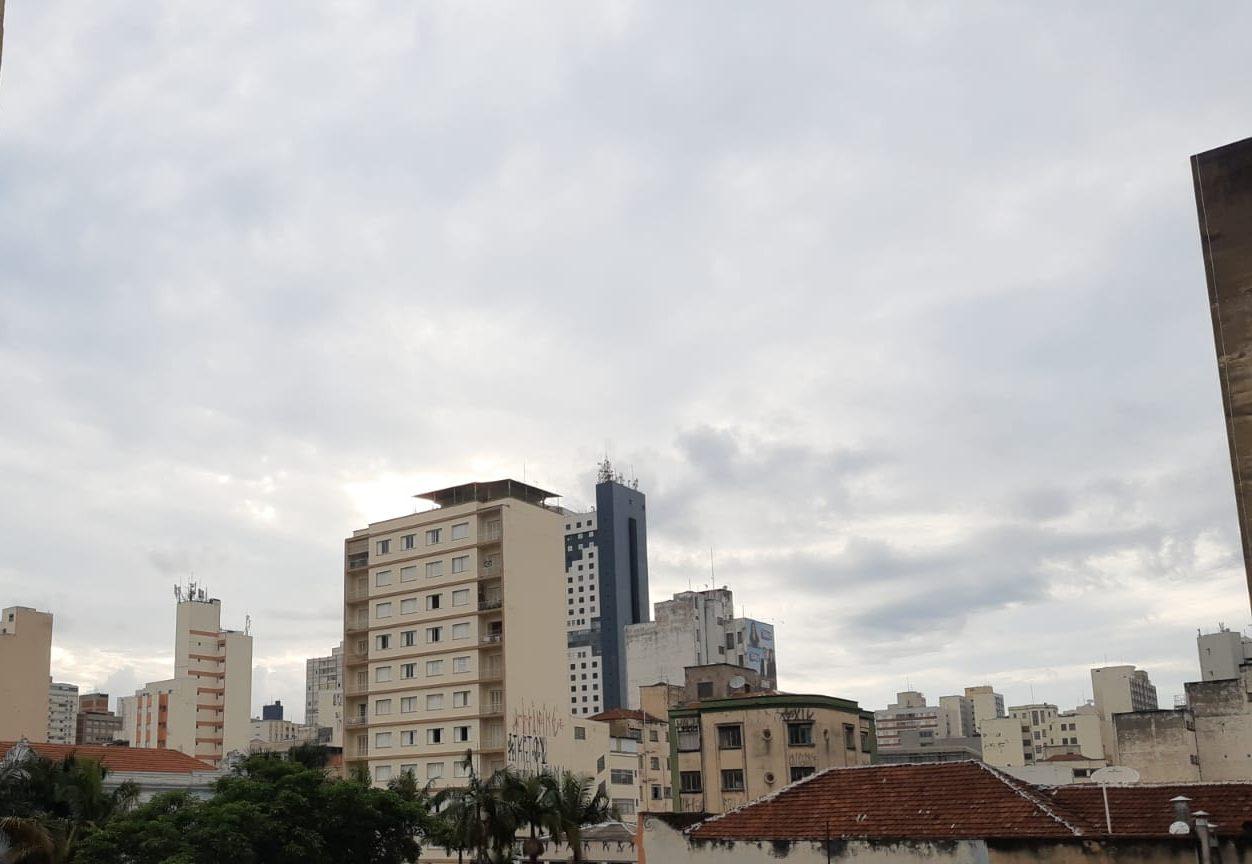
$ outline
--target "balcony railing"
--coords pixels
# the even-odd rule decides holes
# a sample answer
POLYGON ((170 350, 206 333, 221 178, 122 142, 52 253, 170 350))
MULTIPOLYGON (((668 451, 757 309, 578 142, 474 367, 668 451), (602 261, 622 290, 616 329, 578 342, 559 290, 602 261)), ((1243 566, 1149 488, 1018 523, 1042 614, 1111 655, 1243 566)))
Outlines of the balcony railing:
POLYGON ((361 618, 347 621, 345 628, 346 632, 354 632, 363 631, 368 629, 368 618, 361 618))
POLYGON ((355 553, 346 557, 346 567, 350 570, 368 568, 368 553, 355 553))
POLYGON ((345 694, 350 696, 359 695, 364 695, 368 693, 368 682, 354 682, 345 685, 345 694))
POLYGON ((354 601, 367 600, 369 596, 369 591, 368 586, 357 586, 348 588, 345 595, 347 600, 354 601))
POLYGON ((368 722, 368 717, 362 716, 355 716, 353 717, 346 718, 344 722, 347 727, 357 727, 366 725, 368 722))
POLYGON ((477 540, 479 545, 498 542, 502 540, 502 526, 498 524, 487 523, 480 526, 478 533, 477 540))
POLYGON ((480 638, 480 643, 486 645, 502 644, 503 634, 502 632, 483 634, 480 638))
POLYGON ((502 605, 502 596, 485 596, 478 599, 478 611, 488 611, 500 609, 502 605))

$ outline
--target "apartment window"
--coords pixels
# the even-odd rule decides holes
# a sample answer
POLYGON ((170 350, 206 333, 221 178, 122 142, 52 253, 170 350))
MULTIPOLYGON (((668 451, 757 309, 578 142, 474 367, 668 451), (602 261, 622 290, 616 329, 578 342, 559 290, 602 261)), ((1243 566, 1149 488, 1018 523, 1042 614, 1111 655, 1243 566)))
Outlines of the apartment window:
POLYGON ((375 637, 376 647, 377 650, 388 650, 391 646, 391 634, 380 634, 375 637))
POLYGON ((400 665, 400 679, 411 679, 415 678, 416 672, 415 674, 416 663, 405 663, 400 665))
POLYGON ((427 771, 426 775, 428 780, 441 779, 443 776, 444 763, 440 762, 433 762, 427 764, 427 771))
POLYGON ((426 710, 430 711, 437 710, 442 710, 444 706, 444 699, 443 694, 428 694, 426 697, 426 710))
POLYGON ((470 593, 469 589, 457 589, 452 592, 452 606, 464 606, 469 604, 470 593))
POLYGON ((470 658, 467 656, 461 656, 459 657, 454 657, 452 661, 452 673, 468 673, 470 670, 470 658))
POLYGON ((464 778, 469 776, 469 769, 470 767, 468 762, 461 760, 453 763, 453 769, 452 776, 455 778, 464 778))
POLYGON ((723 769, 721 773, 722 790, 731 792, 740 791, 744 791, 744 773, 742 769, 723 769))
POLYGON ((578 726, 574 726, 574 736, 575 740, 586 740, 586 727, 578 726))
POLYGON ((441 533, 442 529, 437 528, 435 529, 426 530, 426 545, 434 545, 441 542, 441 533))
POLYGON ((392 775, 392 768, 388 765, 379 765, 374 767, 374 776, 376 781, 381 782, 385 782, 390 780, 392 775))
POLYGON ((401 773, 416 777, 417 768, 416 764, 401 764, 401 773))
POLYGON ((815 773, 815 767, 811 766, 792 766, 789 770, 789 780, 793 783, 815 773))
POLYGON ((725 647, 728 648, 733 649, 735 646, 734 634, 728 632, 725 639, 725 647))
POLYGON ((378 667, 375 671, 375 681, 378 683, 385 683, 391 681, 391 674, 392 670, 390 666, 378 667))
POLYGON ((658 730, 649 730, 649 740, 652 742, 658 742, 658 730))
POLYGON ((697 682, 697 696, 699 699, 710 698, 713 696, 713 682, 697 682))
POLYGON ((677 736, 677 749, 681 752, 699 751, 701 747, 700 727, 698 718, 688 717, 686 718, 676 718, 674 722, 675 732, 677 736))
POLYGON ((464 690, 460 691, 453 691, 453 699, 452 701, 453 707, 467 707, 469 703, 469 691, 464 690))
POLYGON ((443 743, 443 728, 431 728, 426 730, 426 740, 427 744, 439 744, 443 743))
POLYGON ((426 662, 426 673, 427 677, 439 676, 443 674, 443 660, 431 660, 426 662))
POLYGON ((469 532, 469 526, 468 522, 452 524, 451 529, 451 539, 456 540, 467 539, 469 532))
POLYGON ((464 639, 468 639, 470 634, 470 627, 469 623, 457 623, 452 625, 451 632, 452 639, 457 640, 464 639))
POLYGON ((416 731, 411 730, 400 731, 400 746, 416 746, 416 731))
POLYGON ((610 769, 610 782, 619 785, 633 785, 634 781, 634 771, 627 769, 610 769))
POLYGON ((375 583, 376 587, 385 587, 391 584, 391 570, 386 570, 384 571, 378 571, 375 575, 375 583))
POLYGON ((426 610, 431 611, 437 610, 441 608, 441 594, 432 594, 426 596, 425 600, 426 610))
POLYGON ((400 614, 412 614, 417 612, 417 602, 416 598, 407 598, 400 601, 400 614))
POLYGON ((843 731, 845 748, 849 750, 855 750, 856 748, 855 733, 856 731, 854 726, 849 724, 843 724, 843 731))
POLYGON ((461 573, 467 571, 469 556, 456 556, 458 557, 453 557, 451 561, 452 565, 451 569, 452 573, 461 573))
POLYGON ((650 769, 654 771, 660 770, 660 761, 659 757, 650 757, 650 769))
POLYGON ((380 699, 375 701, 375 716, 383 716, 391 714, 392 706, 392 699, 380 699))
POLYGON ((787 726, 788 746, 813 746, 813 741, 812 733, 813 731, 813 723, 809 722, 795 723, 788 722, 787 726))
POLYGON ((717 728, 719 749, 742 749, 742 726, 739 724, 728 725, 719 725, 717 728))
POLYGON ((375 734, 375 738, 374 745, 376 749, 386 749, 392 746, 392 732, 380 732, 375 734))
POLYGON ((416 630, 408 630, 400 632, 400 644, 404 647, 413 647, 416 643, 416 630))
POLYGON ((870 743, 869 732, 863 729, 860 733, 860 748, 861 752, 868 753, 870 752, 870 743))
POLYGON ((426 629, 426 643, 437 643, 442 641, 442 627, 431 627, 426 629))
POLYGON ((650 787, 651 791, 651 799, 655 801, 662 800, 662 787, 658 785, 653 785, 650 787))
POLYGON ((376 604, 376 618, 387 618, 392 616, 392 602, 384 602, 376 604))
POLYGON ((432 578, 443 576, 443 560, 438 560, 427 562, 425 566, 426 570, 426 578, 432 578))
POLYGON ((407 713, 413 713, 417 711, 417 697, 402 697, 400 700, 400 711, 402 714, 407 713))
POLYGON ((453 726, 453 742, 458 743, 468 742, 470 739, 470 726, 453 726))
POLYGON ((402 535, 401 542, 402 549, 409 550, 413 549, 415 546, 415 534, 402 535))
POLYGON ((376 544, 376 551, 378 555, 388 554, 390 550, 390 539, 386 540, 379 540, 376 544))
POLYGON ((401 567, 399 571, 399 577, 401 582, 409 582, 417 580, 417 569, 415 565, 401 567))
POLYGON ((605 767, 605 758, 603 755, 598 758, 596 772, 599 773, 603 771, 605 767))

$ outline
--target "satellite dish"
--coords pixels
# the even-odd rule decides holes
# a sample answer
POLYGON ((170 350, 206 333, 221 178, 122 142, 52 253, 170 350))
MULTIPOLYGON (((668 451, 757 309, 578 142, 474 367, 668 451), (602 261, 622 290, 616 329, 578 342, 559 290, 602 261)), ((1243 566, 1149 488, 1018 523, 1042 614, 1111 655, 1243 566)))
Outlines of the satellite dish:
POLYGON ((1141 779, 1138 771, 1132 768, 1124 766, 1108 766, 1094 771, 1090 776, 1092 781, 1104 785, 1125 785, 1137 783, 1141 779))
POLYGON ((1169 827, 1169 833, 1172 835, 1184 835, 1190 833, 1190 826, 1185 821, 1174 821, 1169 827))
POLYGON ((744 677, 739 675, 735 675, 729 679, 728 686, 733 690, 738 690, 743 689, 746 685, 746 681, 744 677))

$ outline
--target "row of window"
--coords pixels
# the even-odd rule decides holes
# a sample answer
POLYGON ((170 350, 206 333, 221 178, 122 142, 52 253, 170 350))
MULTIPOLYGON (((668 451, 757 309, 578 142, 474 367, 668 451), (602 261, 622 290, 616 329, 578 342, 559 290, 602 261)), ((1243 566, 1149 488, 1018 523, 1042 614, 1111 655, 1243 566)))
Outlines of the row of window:
MULTIPOLYGON (((425 767, 425 778, 429 781, 444 778, 445 762, 428 762, 425 767)), ((374 769, 374 779, 379 782, 386 782, 391 780, 393 776, 392 765, 377 765, 374 769)), ((451 776, 455 778, 465 778, 469 776, 469 765, 463 759, 452 763, 452 771, 451 776)), ((419 766, 415 764, 402 764, 399 772, 409 774, 417 778, 419 766)))
MULTIPOLYGON (((470 622, 458 622, 448 626, 442 625, 425 628, 425 644, 436 644, 444 641, 445 631, 450 631, 452 641, 470 639, 470 622)), ((406 630, 399 633, 399 647, 411 647, 415 645, 416 630, 406 630)), ((378 650, 386 650, 391 647, 393 634, 378 634, 375 638, 375 645, 378 650)))
MULTIPOLYGON (((450 536, 452 541, 468 539, 469 534, 469 526, 468 521, 451 525, 450 536)), ((425 546, 431 546, 443 542, 443 528, 433 528, 425 531, 425 546)), ((410 533, 399 537, 399 550, 410 550, 416 548, 417 533, 410 533)), ((376 554, 382 555, 391 553, 391 538, 376 541, 376 554)))
MULTIPOLYGON (((440 658, 425 661, 425 677, 437 677, 445 674, 446 659, 440 658)), ((470 672, 470 656, 458 656, 451 658, 451 674, 461 674, 470 672)), ((400 680, 413 679, 417 677, 417 668, 419 664, 415 662, 398 664, 400 680)), ((375 680, 379 683, 386 683, 392 680, 392 666, 381 666, 375 670, 376 675, 375 680)))
MULTIPOLYGON (((744 769, 724 769, 720 771, 721 791, 726 792, 741 792, 745 791, 744 769)), ((698 771, 679 771, 680 785, 680 792, 684 794, 698 794, 703 792, 703 783, 702 772, 698 771)), ((789 782, 795 782, 815 773, 816 769, 812 766, 791 766, 789 770, 789 782)))
MULTIPOLYGON (((375 733, 374 745, 375 749, 387 749, 393 746, 393 735, 398 735, 399 747, 418 746, 418 730, 402 730, 397 733, 390 731, 375 733)), ((425 744, 430 745, 440 745, 448 742, 445 728, 440 727, 425 729, 425 744)), ((451 743, 463 743, 471 741, 471 726, 452 726, 451 737, 451 743)))
MULTIPOLYGON (((683 718, 676 720, 675 729, 678 735, 678 750, 686 752, 700 750, 700 727, 698 718, 683 718)), ((716 727, 718 750, 743 749, 743 724, 721 724, 716 727)), ((795 747, 806 747, 814 745, 813 734, 813 722, 787 722, 787 745, 795 747)), ((845 749, 855 751, 857 748, 857 728, 850 724, 843 724, 843 730, 845 749)), ((869 734, 867 730, 860 730, 860 747, 863 752, 869 752, 869 734)))
MULTIPOLYGON (((444 576, 444 559, 428 561, 424 563, 425 578, 436 578, 444 576)), ((467 572, 469 568, 470 555, 452 556, 450 560, 450 573, 455 574, 467 572)), ((400 583, 417 581, 417 565, 406 565, 399 568, 398 573, 400 583)), ((392 585, 392 570, 380 570, 375 573, 375 587, 387 587, 392 585)))
MULTIPOLYGON (((427 711, 443 710, 445 704, 445 693, 431 693, 425 695, 425 706, 427 711)), ((471 691, 465 690, 458 690, 451 693, 452 699, 451 703, 453 708, 469 707, 471 700, 471 691)), ((419 697, 411 696, 398 698, 400 714, 416 713, 419 697)), ((374 711, 375 716, 387 716, 391 714, 394 701, 391 697, 375 700, 374 711)))

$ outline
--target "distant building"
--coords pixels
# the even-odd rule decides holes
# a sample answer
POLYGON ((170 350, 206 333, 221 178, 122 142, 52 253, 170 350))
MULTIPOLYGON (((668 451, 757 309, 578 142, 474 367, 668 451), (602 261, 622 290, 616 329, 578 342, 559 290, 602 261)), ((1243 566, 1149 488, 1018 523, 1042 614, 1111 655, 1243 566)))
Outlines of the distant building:
POLYGON ((109 695, 102 693, 80 695, 76 723, 74 743, 82 745, 108 745, 117 740, 123 729, 123 718, 109 710, 109 695))
POLYGON ((626 646, 631 700, 637 700, 639 688, 658 683, 683 684, 687 667, 724 663, 754 670, 760 677, 763 689, 775 689, 777 684, 776 645, 773 625, 744 617, 735 618, 733 593, 727 588, 680 592, 670 600, 654 604, 654 621, 626 627, 626 646))
POLYGON ((78 711, 78 685, 51 681, 49 688, 49 700, 47 742, 58 744, 75 744, 76 719, 78 711))
POLYGON ((1154 711, 1159 707, 1156 689, 1151 683, 1147 673, 1129 664, 1091 669, 1091 676, 1095 711, 1100 719, 1103 751, 1115 764, 1120 764, 1117 755, 1117 738, 1113 723, 1114 714, 1142 711, 1154 711))
POLYGON ((28 607, 17 606, 4 609, 0 614, 0 694, 0 740, 18 740, 24 738, 32 742, 45 742, 48 734, 50 666, 53 616, 28 607))
POLYGON ((323 691, 340 691, 339 704, 342 704, 343 670, 343 659, 342 644, 333 648, 330 656, 309 658, 306 662, 305 724, 333 726, 332 722, 323 722, 320 712, 323 691))
POLYGON ((276 700, 273 704, 267 704, 262 706, 262 715, 261 719, 267 721, 282 721, 284 718, 284 711, 280 700, 276 700))
POLYGON ((263 718, 251 720, 249 728, 249 741, 248 748, 250 752, 283 752, 293 746, 319 742, 319 727, 314 725, 300 724, 277 717, 263 718))
POLYGON ((617 708, 588 718, 594 721, 608 724, 610 745, 603 770, 597 775, 619 816, 633 822, 638 814, 646 812, 667 812, 673 809, 669 762, 668 721, 640 710, 617 708))
POLYGON ((1197 647, 1202 681, 1222 680, 1239 677, 1240 668, 1252 659, 1252 640, 1237 632, 1232 631, 1220 624, 1218 631, 1208 634, 1197 634, 1197 647))
POLYGON ((124 730, 132 747, 174 749, 216 766, 232 750, 244 751, 248 747, 252 675, 252 637, 244 632, 221 628, 221 602, 192 585, 185 594, 180 592, 176 610, 174 678, 150 683, 135 693, 134 725, 124 730))
POLYGON ((115 736, 115 741, 129 743, 136 733, 137 725, 136 721, 138 697, 134 695, 119 697, 117 701, 117 713, 122 722, 120 731, 115 736))
POLYGON ((995 692, 991 686, 985 685, 980 686, 966 687, 964 691, 964 696, 972 705, 974 724, 974 734, 977 734, 982 721, 986 719, 1002 718, 1006 716, 1004 696, 995 692))
POLYGON ((677 812, 723 813, 819 771, 834 766, 869 765, 875 753, 874 716, 849 700, 819 695, 747 691, 683 702, 669 710, 671 763, 679 784, 674 791, 677 812))
POLYGON ((600 465, 596 493, 596 509, 590 512, 564 512, 564 545, 566 584, 565 603, 571 713, 580 716, 626 706, 634 696, 627 676, 626 627, 649 621, 646 496, 612 469, 607 459, 600 465))
POLYGON ((33 755, 59 762, 72 755, 76 758, 98 761, 107 771, 103 781, 104 792, 111 792, 123 783, 132 782, 138 787, 138 801, 145 804, 156 794, 167 792, 184 792, 202 800, 211 797, 214 785, 224 772, 206 763, 177 751, 108 746, 64 745, 23 741, 14 742, 0 741, 0 765, 21 763, 33 755))
POLYGON ((873 760, 875 764, 893 764, 947 762, 982 759, 982 739, 977 736, 933 737, 923 738, 919 729, 896 730, 894 746, 887 749, 879 748, 873 760))

